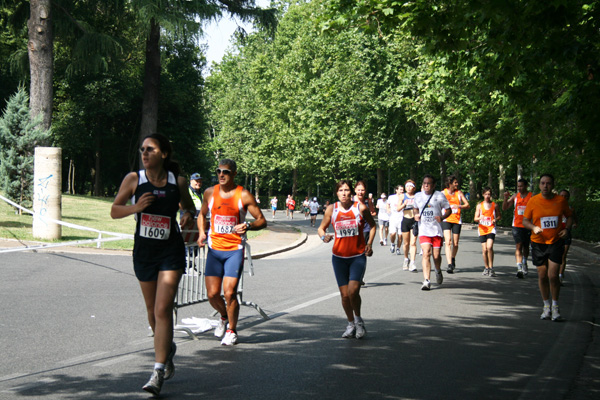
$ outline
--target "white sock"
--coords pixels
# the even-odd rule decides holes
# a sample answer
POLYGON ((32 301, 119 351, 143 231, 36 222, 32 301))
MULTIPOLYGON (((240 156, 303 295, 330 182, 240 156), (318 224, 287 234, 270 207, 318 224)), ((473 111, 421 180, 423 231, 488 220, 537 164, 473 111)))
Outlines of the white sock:
POLYGON ((544 300, 544 306, 550 306, 551 304, 549 298, 548 300, 544 300))
POLYGON ((155 363, 154 365, 154 369, 164 370, 165 368, 165 364, 161 363, 155 363))
POLYGON ((552 300, 552 306, 558 306, 558 301, 554 300, 552 300))

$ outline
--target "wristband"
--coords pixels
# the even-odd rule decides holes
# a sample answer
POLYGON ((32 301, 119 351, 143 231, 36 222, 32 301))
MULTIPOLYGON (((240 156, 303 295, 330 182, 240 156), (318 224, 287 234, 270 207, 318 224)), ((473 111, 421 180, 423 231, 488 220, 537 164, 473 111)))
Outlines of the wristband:
POLYGON ((247 230, 251 230, 251 222, 247 221, 245 222, 246 228, 247 230))
POLYGON ((325 235, 323 235, 322 237, 321 235, 321 240, 324 241, 325 239, 325 235))

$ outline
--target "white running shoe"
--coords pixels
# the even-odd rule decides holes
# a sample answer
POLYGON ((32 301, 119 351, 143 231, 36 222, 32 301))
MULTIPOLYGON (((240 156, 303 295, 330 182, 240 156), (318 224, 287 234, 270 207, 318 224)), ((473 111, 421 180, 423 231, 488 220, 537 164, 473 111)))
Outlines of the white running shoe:
POLYGON ((383 246, 384 244, 383 240, 380 240, 380 245, 383 246))
POLYGON ((221 338, 225 334, 226 328, 228 324, 228 320, 226 319, 220 318, 219 321, 219 323, 215 329, 214 334, 214 336, 221 338))
POLYGON ((221 342, 221 345, 229 346, 230 345, 236 345, 238 340, 238 336, 237 333, 230 329, 228 329, 225 334, 221 342))
POLYGON ((528 266, 526 262, 524 263, 523 264, 523 273, 524 275, 528 275, 528 266))
POLYGON ((558 305, 553 305, 551 309, 551 320, 554 321, 561 321, 562 319, 562 318, 560 314, 558 305))
POLYGON ((394 254, 396 250, 395 245, 396 244, 392 244, 390 248, 390 252, 393 254, 394 254))
POLYGON ((540 319, 545 320, 550 319, 551 317, 551 307, 548 305, 544 305, 542 315, 541 313, 540 319))
POLYGON ((496 277, 496 274, 494 270, 493 269, 493 268, 489 270, 489 276, 492 277, 496 277))
POLYGON ((488 268, 484 268, 483 272, 482 273, 483 276, 489 276, 489 270, 488 268))
POLYGON ((164 370, 154 369, 152 374, 148 382, 144 385, 142 389, 154 395, 154 396, 158 396, 161 390, 163 384, 164 378, 164 374, 165 374, 164 370))
POLYGON ((384 239, 384 246, 387 246, 387 239, 388 238, 384 239))
POLYGON ((342 335, 342 338, 351 338, 355 337, 356 329, 355 323, 353 322, 348 322, 348 324, 345 331, 342 335))
POLYGON ((417 268, 414 261, 411 261, 409 268, 409 271, 412 272, 417 272, 417 268))
POLYGON ((176 354, 177 348, 175 342, 172 342, 171 349, 166 362, 165 365, 164 376, 164 380, 168 380, 169 379, 174 375, 175 371, 175 367, 173 361, 174 355, 176 354))
POLYGON ((430 289, 430 281, 426 279, 427 280, 424 280, 422 285, 421 290, 429 291, 430 289))
POLYGON ((441 270, 436 270, 436 282, 439 286, 440 285, 443 283, 443 275, 441 270))
POLYGON ((409 264, 410 260, 407 258, 405 258, 404 261, 403 266, 403 270, 408 270, 409 268, 409 264))
POLYGON ((358 339, 360 339, 365 336, 367 332, 365 327, 364 322, 361 318, 360 320, 356 321, 355 324, 355 337, 358 339))
POLYGON ((523 270, 523 265, 519 263, 518 265, 517 263, 517 275, 516 273, 517 278, 522 279, 523 279, 524 275, 523 270))

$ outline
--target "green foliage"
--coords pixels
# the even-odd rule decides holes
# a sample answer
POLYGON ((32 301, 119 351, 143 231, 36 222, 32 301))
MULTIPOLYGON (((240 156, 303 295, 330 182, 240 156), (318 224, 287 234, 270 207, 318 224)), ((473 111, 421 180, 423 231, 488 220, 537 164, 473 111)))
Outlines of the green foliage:
POLYGON ((21 205, 31 206, 33 198, 33 174, 34 148, 47 140, 50 133, 39 129, 40 119, 30 121, 28 102, 29 98, 25 89, 21 87, 9 100, 0 120, 0 180, 1 186, 7 197, 21 205))
POLYGON ((600 225, 598 222, 598 215, 600 215, 600 201, 589 201, 587 202, 579 202, 574 204, 573 206, 576 216, 577 225, 572 231, 573 238, 596 243, 600 242, 600 225))

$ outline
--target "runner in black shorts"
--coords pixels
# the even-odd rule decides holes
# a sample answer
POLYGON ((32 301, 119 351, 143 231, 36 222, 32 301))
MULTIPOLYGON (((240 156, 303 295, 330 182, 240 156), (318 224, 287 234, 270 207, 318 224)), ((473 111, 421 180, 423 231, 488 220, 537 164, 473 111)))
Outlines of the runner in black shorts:
POLYGON ((501 207, 505 212, 512 204, 514 207, 514 212, 512 226, 512 233, 515 243, 515 255, 517 266, 517 277, 521 279, 528 273, 527 259, 529 255, 530 239, 531 232, 523 226, 523 217, 527 203, 532 198, 532 194, 527 189, 528 181, 522 178, 517 181, 517 193, 511 196, 507 190, 504 194, 504 201, 501 207))
POLYGON ((554 186, 554 177, 549 174, 542 174, 539 185, 541 193, 532 197, 527 204, 523 217, 523 223, 524 227, 531 230, 532 260, 538 271, 538 282, 544 305, 541 319, 551 319, 555 321, 561 320, 558 302, 560 290, 559 269, 564 249, 564 239, 572 225, 572 213, 565 198, 554 194, 552 190, 554 186), (563 229, 561 221, 563 216, 568 217, 563 229), (550 304, 550 294, 552 298, 550 304))
MULTIPOLYGON (((571 231, 567 229, 567 234, 564 240, 564 251, 559 271, 559 280, 562 287, 564 279, 564 274, 566 267, 566 262, 568 253, 571 245, 572 239, 571 231)), ((568 202, 570 198, 570 193, 568 190, 564 189, 560 191, 559 195, 565 198, 568 202)), ((570 207, 573 213, 573 221, 572 228, 576 228, 577 220, 574 210, 570 207)), ((567 218, 563 215, 562 222, 564 228, 567 218)))
POLYGON ((154 334, 155 365, 150 380, 143 386, 143 390, 158 396, 164 380, 169 379, 174 373, 173 359, 176 349, 173 339, 173 305, 179 282, 185 267, 185 246, 175 217, 180 208, 184 211, 180 219, 180 226, 185 227, 191 225, 196 214, 194 204, 190 196, 186 179, 179 175, 179 166, 171 161, 172 149, 168 139, 160 134, 154 134, 145 138, 140 149, 143 170, 129 173, 124 179, 111 208, 111 217, 115 219, 136 215, 136 229, 134 239, 133 261, 135 274, 139 281, 146 307, 149 324, 154 334), (126 204, 131 198, 131 205, 126 204))

